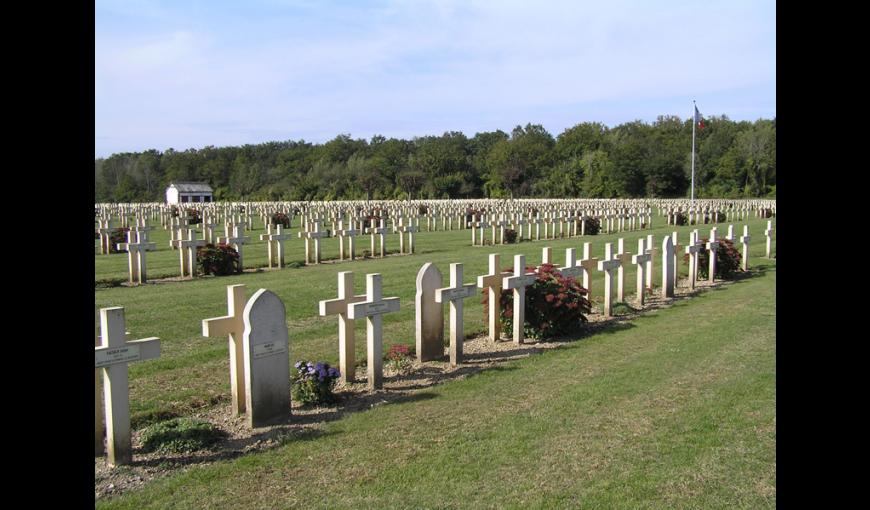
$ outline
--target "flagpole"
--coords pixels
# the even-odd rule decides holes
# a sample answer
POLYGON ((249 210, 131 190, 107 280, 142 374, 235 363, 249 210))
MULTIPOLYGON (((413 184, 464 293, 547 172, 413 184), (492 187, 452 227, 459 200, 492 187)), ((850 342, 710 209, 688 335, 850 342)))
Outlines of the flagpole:
POLYGON ((693 105, 694 107, 692 115, 692 125, 693 129, 692 144, 692 169, 691 192, 691 201, 694 201, 694 192, 695 170, 695 128, 696 120, 695 122, 697 108, 693 99, 693 105))

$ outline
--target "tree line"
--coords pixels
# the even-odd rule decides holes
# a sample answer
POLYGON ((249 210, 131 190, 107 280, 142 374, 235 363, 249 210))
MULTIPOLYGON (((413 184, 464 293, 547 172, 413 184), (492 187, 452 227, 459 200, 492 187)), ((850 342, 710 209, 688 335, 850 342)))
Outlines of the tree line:
MULTIPOLYGON (((584 122, 568 128, 555 138, 540 125, 517 126, 510 134, 500 131, 477 133, 471 138, 455 130, 439 136, 415 137, 409 140, 373 136, 369 141, 342 134, 323 144, 300 141, 270 142, 245 146, 194 149, 119 153, 95 160, 95 202, 163 202, 169 181, 200 181, 209 183, 215 191, 215 200, 317 200, 487 198, 531 197, 552 198, 671 198, 688 197, 691 178, 692 120, 660 115, 651 125, 637 120, 610 128, 598 122, 584 122)), ((724 116, 705 118, 705 128, 696 132, 695 197, 703 198, 776 197, 776 119, 734 122, 724 116)))

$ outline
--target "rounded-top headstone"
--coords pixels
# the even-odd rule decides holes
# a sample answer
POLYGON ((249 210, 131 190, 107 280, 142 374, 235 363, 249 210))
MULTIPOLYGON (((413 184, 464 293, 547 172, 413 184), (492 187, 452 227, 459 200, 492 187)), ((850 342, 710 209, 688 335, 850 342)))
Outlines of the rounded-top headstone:
POLYGON ((430 262, 423 265, 416 276, 416 296, 415 300, 416 318, 416 346, 418 361, 423 362, 439 358, 444 355, 443 344, 443 304, 435 301, 436 289, 443 287, 442 274, 434 264, 430 262))
POLYGON ((259 289, 246 304, 243 315, 244 325, 244 354, 246 385, 246 401, 250 427, 259 427, 284 418, 290 414, 289 336, 286 323, 284 303, 273 293, 265 289, 259 289))

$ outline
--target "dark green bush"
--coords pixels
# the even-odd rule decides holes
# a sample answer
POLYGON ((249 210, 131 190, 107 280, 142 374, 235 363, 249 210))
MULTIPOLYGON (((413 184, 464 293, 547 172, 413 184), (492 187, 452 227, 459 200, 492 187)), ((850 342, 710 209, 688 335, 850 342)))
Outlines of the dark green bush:
POLYGON ((217 276, 222 276, 241 273, 241 269, 239 262, 238 252, 230 246, 225 244, 221 244, 215 245, 210 243, 197 248, 197 263, 201 273, 206 275, 213 274, 217 276))
POLYGON ((508 244, 513 244, 517 242, 518 234, 516 230, 510 229, 505 229, 504 233, 505 243, 508 244))
POLYGON ((189 418, 176 418, 170 420, 157 423, 144 429, 141 435, 142 446, 145 452, 157 451, 164 453, 182 453, 195 451, 208 447, 227 435, 227 434, 210 423, 189 418))
POLYGON ((682 226, 687 224, 688 220, 687 215, 681 212, 676 212, 673 219, 674 225, 677 225, 682 226))

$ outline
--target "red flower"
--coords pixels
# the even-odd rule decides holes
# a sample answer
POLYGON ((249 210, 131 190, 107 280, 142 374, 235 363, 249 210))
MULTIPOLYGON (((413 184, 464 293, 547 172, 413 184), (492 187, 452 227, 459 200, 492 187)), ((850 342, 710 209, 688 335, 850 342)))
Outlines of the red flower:
POLYGON ((547 294, 545 297, 546 301, 548 302, 552 302, 555 297, 553 294, 547 294))

